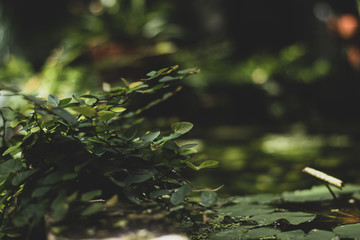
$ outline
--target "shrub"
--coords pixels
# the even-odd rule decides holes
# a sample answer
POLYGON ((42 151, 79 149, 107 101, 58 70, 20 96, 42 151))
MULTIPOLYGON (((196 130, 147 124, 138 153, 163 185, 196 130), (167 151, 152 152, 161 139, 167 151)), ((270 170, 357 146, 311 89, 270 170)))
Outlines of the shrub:
POLYGON ((191 191, 190 183, 182 177, 179 171, 186 166, 197 170, 218 165, 216 161, 205 161, 199 166, 195 166, 192 160, 194 154, 193 143, 180 146, 175 140, 190 130, 194 126, 187 122, 179 122, 172 125, 170 133, 165 134, 157 130, 147 131, 142 128, 143 119, 141 115, 143 111, 165 100, 180 89, 171 87, 179 80, 199 71, 195 68, 176 72, 177 66, 149 72, 146 79, 129 84, 125 81, 125 86, 95 95, 88 94, 77 97, 59 99, 56 95, 49 94, 47 100, 23 94, 18 90, 0 84, 0 90, 8 92, 12 97, 21 96, 27 103, 20 108, 5 107, 1 109, 3 124, 0 129, 3 139, 1 148, 0 181, 1 234, 27 234, 41 223, 46 215, 53 222, 59 222, 71 214, 86 216, 96 213, 105 208, 110 201, 126 201, 138 204, 148 201, 156 201, 171 205, 179 205, 191 191), (130 109, 129 101, 140 95, 158 92, 165 90, 167 91, 159 98, 136 109, 130 109), (9 138, 9 130, 18 132, 9 138), (95 199, 101 199, 102 201, 90 201, 95 199))

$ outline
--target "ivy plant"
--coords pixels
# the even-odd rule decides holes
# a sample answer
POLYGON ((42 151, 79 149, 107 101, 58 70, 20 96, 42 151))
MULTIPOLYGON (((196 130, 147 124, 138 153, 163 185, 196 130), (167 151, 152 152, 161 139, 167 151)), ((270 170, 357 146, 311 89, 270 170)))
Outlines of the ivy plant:
MULTIPOLYGON (((187 167, 198 170, 217 166, 218 162, 209 160, 199 164, 194 161, 194 144, 179 145, 175 140, 192 129, 193 124, 186 122, 178 122, 172 125, 170 131, 150 130, 143 129, 143 111, 168 98, 180 89, 175 83, 189 75, 199 72, 196 68, 178 71, 176 66, 149 72, 145 78, 129 84, 124 79, 124 85, 98 94, 89 94, 64 98, 51 94, 45 99, 23 94, 17 89, 0 84, 0 90, 10 98, 20 97, 25 100, 25 104, 17 110, 10 106, 1 108, 2 125, 0 131, 2 136, 0 170, 0 233, 2 237, 17 237, 24 240, 32 231, 46 220, 55 223, 61 221, 71 214, 82 216, 88 216, 98 212, 114 201, 125 201, 139 204, 149 201, 156 201, 171 205, 179 205, 192 190, 192 184, 182 177, 181 170, 187 167), (160 93, 159 97, 149 103, 132 108, 131 102, 138 96, 160 93)), ((209 207, 217 195, 205 193, 202 201, 209 207)))

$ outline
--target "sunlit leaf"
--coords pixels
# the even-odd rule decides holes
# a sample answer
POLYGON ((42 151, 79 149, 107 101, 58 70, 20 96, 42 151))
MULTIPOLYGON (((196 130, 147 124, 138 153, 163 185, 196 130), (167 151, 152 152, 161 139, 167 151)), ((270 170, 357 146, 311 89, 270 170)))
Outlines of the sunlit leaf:
POLYGON ((59 102, 58 106, 61 107, 68 104, 72 101, 72 98, 64 98, 66 99, 61 99, 59 102))
POLYGON ((79 113, 87 117, 94 117, 96 114, 96 109, 93 108, 89 106, 80 106, 78 107, 72 107, 71 109, 78 113, 79 113))
POLYGON ((118 113, 119 113, 123 112, 127 109, 123 107, 113 107, 109 109, 110 111, 118 113))
POLYGON ((98 117, 100 118, 97 118, 101 121, 107 121, 117 116, 117 114, 111 111, 102 111, 98 112, 98 117))
POLYGON ((144 83, 140 81, 136 81, 138 82, 134 82, 129 85, 130 90, 131 88, 135 88, 141 85, 142 84, 144 83))
POLYGON ((54 106, 54 107, 58 107, 58 106, 60 102, 59 98, 55 95, 54 94, 50 94, 49 96, 48 94, 48 103, 54 106))
POLYGON ((198 168, 200 169, 209 168, 214 168, 218 166, 219 164, 219 162, 217 161, 212 160, 208 160, 200 164, 198 168))
POLYGON ((200 169, 192 163, 188 161, 183 161, 187 166, 194 170, 198 171, 200 169))
POLYGON ((19 144, 12 146, 6 149, 2 155, 2 156, 6 156, 4 155, 8 154, 14 155, 20 152, 21 151, 20 144, 19 144))
POLYGON ((178 123, 174 123, 171 127, 172 128, 174 133, 177 134, 179 134, 179 136, 184 134, 191 130, 193 128, 193 124, 188 122, 176 122, 178 123))

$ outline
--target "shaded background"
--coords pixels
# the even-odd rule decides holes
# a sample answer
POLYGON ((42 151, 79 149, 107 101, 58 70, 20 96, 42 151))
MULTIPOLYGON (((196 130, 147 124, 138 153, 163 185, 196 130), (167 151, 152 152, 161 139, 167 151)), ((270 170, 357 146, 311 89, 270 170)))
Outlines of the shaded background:
POLYGON ((55 93, 65 96, 99 90, 104 83, 115 86, 121 83, 121 77, 134 82, 152 70, 179 64, 181 68, 200 67, 201 74, 186 79, 183 84, 184 88, 179 94, 146 113, 154 127, 168 127, 173 121, 190 121, 196 126, 186 141, 198 142, 200 159, 214 159, 221 162, 220 167, 195 174, 187 173, 199 188, 203 186, 217 187, 225 183, 222 194, 237 194, 267 192, 278 192, 308 187, 317 182, 299 172, 306 166, 317 168, 351 183, 360 183, 359 170, 360 142, 359 113, 360 62, 358 5, 356 1, 313 1, 295 0, 291 1, 193 0, 71 0, 55 1, 39 0, 33 1, 14 0, 0 2, 0 81, 16 85, 28 92, 35 92, 40 95, 55 93))

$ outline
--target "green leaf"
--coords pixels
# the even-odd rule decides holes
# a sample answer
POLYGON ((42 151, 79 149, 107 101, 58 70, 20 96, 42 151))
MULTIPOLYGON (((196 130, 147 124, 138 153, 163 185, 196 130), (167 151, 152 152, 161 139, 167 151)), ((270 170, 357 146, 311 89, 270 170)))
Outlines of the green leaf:
POLYGON ((181 145, 180 148, 180 150, 182 150, 195 147, 199 144, 184 144, 186 145, 181 145))
POLYGON ((31 195, 33 197, 41 197, 51 190, 53 188, 49 186, 42 186, 44 187, 39 187, 35 189, 34 190, 31 195))
POLYGON ((79 106, 77 107, 72 107, 71 109, 78 113, 79 113, 87 117, 94 117, 96 114, 96 109, 93 108, 89 106, 79 106))
MULTIPOLYGON (((314 186, 310 189, 299 190, 292 192, 284 192, 281 194, 281 198, 285 201, 290 202, 300 202, 321 201, 332 200, 333 198, 326 186, 322 185, 318 185, 320 186, 314 186)), ((360 187, 359 185, 351 184, 346 184, 343 188, 342 190, 336 188, 332 189, 335 194, 341 194, 352 193, 358 191, 360 191, 360 187)))
POLYGON ((69 123, 75 125, 77 122, 77 120, 75 116, 71 114, 67 111, 62 108, 56 107, 55 107, 50 110, 56 115, 60 117, 69 123))
POLYGON ((117 114, 111 111, 102 111, 98 112, 98 119, 101 121, 107 121, 117 116, 117 114))
POLYGON ((49 174, 43 179, 42 183, 45 185, 47 185, 54 184, 63 180, 63 178, 64 172, 60 171, 56 171, 58 172, 53 172, 49 174))
POLYGON ((188 161, 181 161, 183 162, 189 167, 194 170, 197 171, 200 169, 192 163, 188 161))
POLYGON ((11 172, 13 172, 14 173, 22 168, 22 161, 19 159, 11 159, 6 161, 1 164, 0 165, 0 174, 7 174, 11 172))
POLYGON ((200 169, 209 168, 213 168, 218 167, 219 163, 220 162, 212 160, 208 160, 200 164, 198 168, 200 169))
POLYGON ((241 239, 261 239, 265 238, 269 239, 273 238, 276 234, 280 233, 280 231, 281 230, 272 228, 265 227, 263 228, 258 228, 252 229, 247 232, 244 234, 243 235, 241 239))
POLYGON ((259 224, 266 225, 270 224, 280 219, 286 219, 290 224, 295 225, 312 220, 317 216, 314 214, 302 212, 272 212, 274 213, 262 214, 261 214, 251 217, 251 219, 259 223, 259 224))
POLYGON ((192 155, 193 154, 197 153, 197 150, 196 149, 188 148, 183 150, 182 150, 180 154, 184 156, 192 155))
POLYGON ((242 203, 232 206, 225 207, 218 210, 218 213, 222 215, 226 215, 234 217, 247 217, 262 214, 269 213, 275 211, 276 209, 275 207, 271 207, 266 205, 260 205, 252 203, 247 203, 241 204, 242 203))
POLYGON ((141 140, 146 143, 148 142, 152 142, 153 141, 160 135, 160 131, 156 131, 154 132, 150 132, 145 135, 146 136, 141 137, 141 140))
POLYGON ((184 134, 191 130, 193 128, 193 124, 189 122, 178 122, 173 124, 172 124, 171 128, 172 128, 174 133, 177 134, 179 134, 179 136, 184 134))
POLYGON ((87 192, 81 195, 81 201, 85 201, 86 202, 91 200, 95 197, 100 196, 102 193, 103 192, 99 189, 95 190, 92 191, 88 192, 87 192))
POLYGON ((72 101, 72 98, 64 98, 66 99, 61 99, 59 102, 58 106, 61 107, 68 104, 72 101))
POLYGON ((141 183, 146 181, 150 179, 154 176, 157 171, 153 169, 153 170, 142 169, 138 169, 129 176, 125 178, 124 183, 129 186, 130 185, 136 183, 141 183))
POLYGON ((327 239, 337 239, 335 234, 333 232, 329 231, 321 230, 317 229, 313 229, 302 239, 309 240, 327 239))
POLYGON ((109 109, 110 111, 118 113, 119 113, 123 112, 127 109, 123 107, 113 107, 109 109))
POLYGON ((150 194, 150 198, 154 198, 152 199, 166 195, 168 195, 172 193, 174 191, 172 190, 164 189, 160 189, 158 190, 152 191, 150 194))
POLYGON ((81 214, 83 216, 88 216, 96 213, 102 210, 103 206, 103 204, 101 203, 94 203, 92 204, 84 210, 81 214))
POLYGON ((184 199, 191 191, 191 187, 187 184, 185 184, 172 194, 170 198, 170 202, 174 205, 177 205, 181 203, 184 199))
POLYGON ((189 75, 199 73, 200 69, 199 71, 199 68, 195 67, 196 68, 190 68, 178 71, 177 73, 181 75, 189 75))
MULTIPOLYGON (((296 230, 292 231, 283 232, 276 234, 276 239, 281 240, 289 240, 289 239, 293 240, 300 239, 307 239, 303 237, 305 237, 305 233, 301 230, 296 230)), ((319 239, 332 239, 324 237, 326 238, 319 237, 321 238, 314 238, 314 240, 319 239)), ((335 236, 334 233, 333 235, 335 236)))
POLYGON ((343 238, 347 238, 354 239, 354 238, 359 239, 360 237, 360 223, 355 223, 357 224, 352 224, 342 225, 337 227, 333 229, 334 230, 332 231, 338 235, 343 238))
POLYGON ((49 95, 48 96, 48 104, 50 104, 54 106, 54 107, 58 107, 60 102, 58 97, 56 95, 52 94, 51 94, 49 95))
POLYGON ((69 206, 67 202, 67 198, 65 190, 62 190, 53 201, 51 204, 51 208, 53 209, 53 219, 55 222, 60 220, 64 218, 67 212, 68 212, 69 206))
POLYGON ((201 194, 201 200, 200 202, 203 206, 208 207, 212 206, 216 201, 217 199, 217 193, 212 191, 203 191, 201 194))
POLYGON ((165 76, 163 77, 158 81, 161 82, 167 82, 181 79, 179 77, 165 76))
POLYGON ((32 170, 28 170, 20 173, 13 178, 11 183, 13 184, 11 185, 17 186, 19 185, 28 178, 34 174, 39 170, 37 169, 30 169, 32 170))
POLYGON ((21 151, 20 144, 19 142, 19 144, 12 146, 6 149, 2 155, 3 156, 7 155, 8 154, 14 155, 20 152, 21 151))

